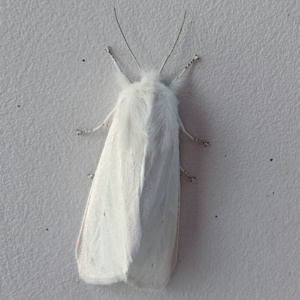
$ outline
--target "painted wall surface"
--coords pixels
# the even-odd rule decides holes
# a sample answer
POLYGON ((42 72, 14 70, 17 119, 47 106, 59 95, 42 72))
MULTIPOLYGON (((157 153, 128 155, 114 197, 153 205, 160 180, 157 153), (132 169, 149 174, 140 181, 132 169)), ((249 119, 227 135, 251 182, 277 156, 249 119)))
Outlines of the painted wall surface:
POLYGON ((230 299, 257 300, 266 299, 300 299, 300 81, 299 29, 300 19, 300 1, 273 0, 241 1, 235 0, 120 1, 93 0, 89 1, 1 1, 0 52, 1 99, 0 118, 1 168, 0 249, 1 299, 173 299, 230 299), (211 147, 206 149, 183 138, 181 148, 182 164, 188 172, 197 176, 197 183, 191 183, 182 176, 181 216, 179 244, 179 259, 176 271, 165 291, 156 293, 136 290, 124 284, 103 287, 87 285, 78 278, 74 249, 91 182, 87 175, 95 170, 106 135, 105 130, 90 136, 79 137, 75 135, 76 128, 92 128, 99 124, 115 104, 119 89, 115 82, 115 68, 104 49, 109 44, 125 70, 137 80, 139 73, 114 21, 113 4, 117 8, 123 29, 134 52, 143 67, 160 66, 172 46, 185 8, 187 12, 186 24, 178 45, 164 71, 164 77, 171 79, 197 52, 203 58, 189 73, 186 86, 180 96, 180 113, 187 128, 193 135, 210 140, 211 147))

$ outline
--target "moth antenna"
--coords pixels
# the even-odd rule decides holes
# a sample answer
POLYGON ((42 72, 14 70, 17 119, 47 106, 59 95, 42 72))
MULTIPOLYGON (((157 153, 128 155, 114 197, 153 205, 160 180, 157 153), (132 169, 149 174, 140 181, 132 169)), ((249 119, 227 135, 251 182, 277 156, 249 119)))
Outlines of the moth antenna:
POLYGON ((141 68, 139 63, 136 57, 130 47, 124 34, 118 19, 116 11, 116 9, 114 6, 114 12, 116 21, 120 31, 127 46, 127 47, 132 55, 140 71, 141 71, 141 68))
POLYGON ((159 74, 161 73, 166 63, 170 57, 173 51, 174 50, 177 43, 181 34, 185 21, 186 15, 186 9, 184 12, 183 20, 181 26, 177 35, 177 37, 173 46, 167 57, 163 63, 160 69, 159 74))

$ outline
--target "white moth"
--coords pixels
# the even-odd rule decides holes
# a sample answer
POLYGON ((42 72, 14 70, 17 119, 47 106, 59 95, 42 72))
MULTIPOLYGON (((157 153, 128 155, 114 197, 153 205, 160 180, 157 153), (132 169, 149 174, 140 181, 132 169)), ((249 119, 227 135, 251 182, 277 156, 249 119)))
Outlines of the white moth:
MULTIPOLYGON (((96 172, 95 172, 76 247, 76 255, 80 277, 87 283, 107 285, 122 281, 139 288, 161 289, 166 286, 176 265, 180 199, 180 170, 192 180, 196 180, 180 166, 179 155, 179 130, 194 141, 209 146, 207 142, 192 137, 185 129, 178 114, 178 101, 176 96, 183 73, 200 57, 196 55, 174 79, 170 85, 165 85, 160 78, 160 73, 175 47, 183 27, 185 15, 173 47, 159 71, 142 72, 140 81, 132 83, 120 68, 109 47, 106 49, 118 69, 120 85, 122 89, 115 107, 100 126, 90 130, 77 130, 77 134, 93 132, 110 124, 109 130, 96 172)), ((130 49, 120 25, 115 11, 116 20, 127 46, 139 67, 139 63, 130 49)))

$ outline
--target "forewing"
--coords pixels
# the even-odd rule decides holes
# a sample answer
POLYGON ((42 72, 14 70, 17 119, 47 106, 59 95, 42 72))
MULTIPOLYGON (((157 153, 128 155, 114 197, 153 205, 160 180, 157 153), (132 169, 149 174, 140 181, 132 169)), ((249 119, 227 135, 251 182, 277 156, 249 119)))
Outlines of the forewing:
POLYGON ((110 284, 119 281, 126 280, 126 276, 129 266, 139 247, 139 243, 141 234, 139 208, 139 189, 140 171, 143 158, 143 150, 144 146, 142 143, 134 148, 125 150, 123 147, 124 143, 118 129, 119 123, 113 121, 107 137, 99 163, 95 173, 86 208, 77 247, 77 259, 80 276, 87 282, 97 284, 110 284))
POLYGON ((167 284, 174 268, 176 264, 177 254, 177 244, 179 213, 180 177, 179 154, 178 145, 175 143, 168 151, 155 155, 148 153, 145 164, 145 178, 140 200, 141 225, 142 231, 141 244, 137 255, 129 268, 128 282, 138 287, 157 289, 164 288, 167 284))

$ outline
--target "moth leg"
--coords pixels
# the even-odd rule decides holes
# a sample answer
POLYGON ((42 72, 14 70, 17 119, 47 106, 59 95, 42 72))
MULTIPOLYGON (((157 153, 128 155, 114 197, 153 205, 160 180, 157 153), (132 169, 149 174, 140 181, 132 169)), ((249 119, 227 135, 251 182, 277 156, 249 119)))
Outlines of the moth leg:
POLYGON ((208 147, 210 145, 208 141, 201 140, 192 136, 185 128, 180 118, 178 118, 179 126, 182 132, 192 140, 192 141, 200 143, 205 147, 208 147))
POLYGON ((90 179, 93 179, 95 175, 95 173, 92 173, 87 175, 90 179))
POLYGON ((189 68, 190 67, 197 61, 201 58, 199 57, 201 56, 195 55, 191 61, 184 67, 184 69, 179 72, 172 81, 170 85, 172 85, 173 82, 180 78, 181 78, 181 77, 189 68))
POLYGON ((76 132, 77 135, 87 134, 88 133, 92 133, 97 131, 103 128, 104 127, 108 127, 112 117, 115 110, 114 108, 108 115, 104 121, 98 126, 97 127, 92 129, 82 130, 77 129, 76 132))
POLYGON ((189 178, 190 182, 195 182, 196 180, 196 178, 195 177, 190 175, 187 171, 185 171, 183 167, 180 166, 180 169, 183 173, 184 174, 189 178))

